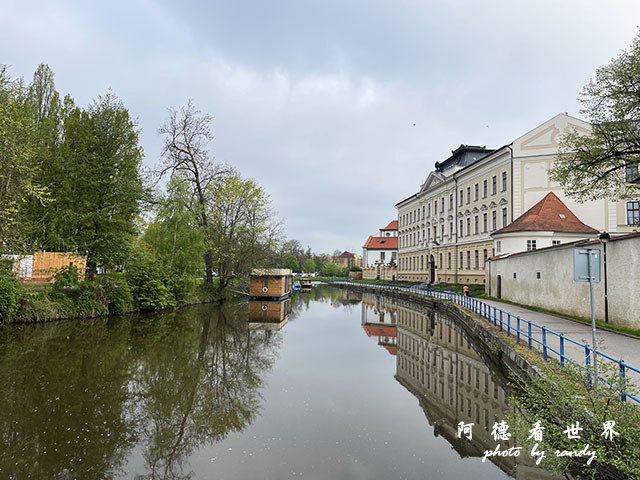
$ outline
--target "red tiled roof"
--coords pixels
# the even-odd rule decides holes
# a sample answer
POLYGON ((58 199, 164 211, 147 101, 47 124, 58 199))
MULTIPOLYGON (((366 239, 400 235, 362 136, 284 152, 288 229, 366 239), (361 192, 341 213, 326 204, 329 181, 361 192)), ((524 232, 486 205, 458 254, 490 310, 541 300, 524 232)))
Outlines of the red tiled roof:
POLYGON ((381 336, 395 338, 397 334, 397 330, 396 326, 386 325, 364 324, 363 327, 368 337, 375 336, 381 336))
POLYGON ((546 231, 580 233, 599 233, 597 230, 585 224, 577 218, 565 204, 551 191, 540 201, 515 220, 509 225, 494 233, 493 235, 504 233, 524 231, 546 231))
POLYGON ((398 221, 396 220, 394 220, 390 222, 385 228, 381 229, 382 231, 393 230, 398 230, 398 221))
POLYGON ((350 252, 346 251, 339 256, 339 258, 354 258, 355 256, 356 255, 350 252))
POLYGON ((377 237, 369 236, 363 247, 369 249, 381 249, 398 250, 398 237, 377 237))
POLYGON ((397 346, 395 345, 383 345, 383 346, 391 355, 396 356, 397 352, 397 346))

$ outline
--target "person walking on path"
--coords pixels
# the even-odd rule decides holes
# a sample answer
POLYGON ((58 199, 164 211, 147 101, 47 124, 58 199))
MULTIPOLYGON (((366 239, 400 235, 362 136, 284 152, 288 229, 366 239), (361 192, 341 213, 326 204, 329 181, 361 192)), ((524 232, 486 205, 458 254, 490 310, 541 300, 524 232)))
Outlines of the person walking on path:
POLYGON ((465 296, 469 296, 469 287, 468 285, 464 285, 463 289, 464 293, 465 296))

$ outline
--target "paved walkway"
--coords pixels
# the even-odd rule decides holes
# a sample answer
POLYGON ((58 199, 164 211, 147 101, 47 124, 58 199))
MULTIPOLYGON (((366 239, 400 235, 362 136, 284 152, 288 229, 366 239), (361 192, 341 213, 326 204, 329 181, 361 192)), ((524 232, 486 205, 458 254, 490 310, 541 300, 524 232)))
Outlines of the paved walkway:
MULTIPOLYGON (((553 315, 532 310, 522 307, 497 301, 483 299, 484 302, 517 316, 543 326, 578 341, 591 345, 592 341, 592 335, 591 326, 586 324, 553 315)), ((599 346, 598 350, 635 367, 640 369, 640 338, 637 338, 598 328, 596 339, 599 346)), ((583 364, 585 360, 585 349, 565 341, 565 355, 583 364)), ((633 372, 627 372, 627 378, 640 387, 640 375, 633 372)), ((549 342, 558 351, 558 341, 549 342)), ((551 340, 551 336, 546 337, 551 340)))

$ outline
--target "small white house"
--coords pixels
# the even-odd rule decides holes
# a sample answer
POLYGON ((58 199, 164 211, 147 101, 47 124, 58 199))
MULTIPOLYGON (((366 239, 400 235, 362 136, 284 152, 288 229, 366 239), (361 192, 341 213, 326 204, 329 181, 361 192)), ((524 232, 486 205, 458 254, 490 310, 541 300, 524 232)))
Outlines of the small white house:
POLYGON ((362 267, 372 267, 378 264, 387 265, 391 263, 397 265, 398 237, 398 222, 395 220, 389 223, 386 227, 380 229, 377 236, 370 235, 363 246, 362 267))
POLYGON ((546 196, 509 225, 495 232, 491 235, 494 241, 494 252, 497 257, 517 252, 530 251, 589 238, 593 238, 599 234, 598 230, 583 223, 553 192, 549 192, 546 196))

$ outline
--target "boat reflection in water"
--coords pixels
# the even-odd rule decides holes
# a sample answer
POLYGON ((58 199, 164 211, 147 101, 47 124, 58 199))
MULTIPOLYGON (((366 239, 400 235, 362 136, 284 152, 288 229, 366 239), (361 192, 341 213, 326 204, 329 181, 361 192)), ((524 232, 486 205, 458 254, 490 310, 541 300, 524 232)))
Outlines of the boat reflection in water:
POLYGON ((273 300, 249 300, 249 329, 275 330, 279 330, 287 324, 289 316, 292 310, 291 302, 291 298, 279 301, 273 300))
MULTIPOLYGON (((466 333, 452 320, 432 311, 426 313, 425 309, 410 303, 373 294, 363 294, 362 324, 368 336, 377 336, 379 344, 396 355, 396 380, 417 398, 429 424, 433 427, 435 435, 443 437, 462 458, 471 457, 483 458, 486 450, 494 450, 499 442, 503 451, 517 445, 513 440, 497 442, 492 436, 493 423, 506 420, 505 412, 510 409, 506 400, 507 394, 496 377, 475 350, 466 333), (460 422, 473 425, 472 440, 458 436, 458 426, 460 422)), ((558 478, 538 467, 523 447, 519 457, 494 456, 488 458, 508 475, 518 479, 547 479, 558 478)))

